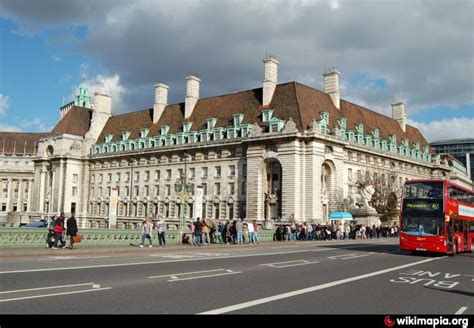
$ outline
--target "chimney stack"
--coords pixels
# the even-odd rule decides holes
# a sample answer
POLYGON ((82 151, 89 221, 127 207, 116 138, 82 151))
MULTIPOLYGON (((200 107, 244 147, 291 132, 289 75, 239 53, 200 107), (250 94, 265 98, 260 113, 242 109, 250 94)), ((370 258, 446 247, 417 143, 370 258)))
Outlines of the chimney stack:
POLYGON ((406 122, 405 107, 405 103, 401 101, 395 101, 391 104, 392 108, 392 118, 396 120, 399 124, 404 133, 405 131, 406 133, 406 122))
POLYGON ((155 86, 155 98, 153 110, 153 122, 154 124, 158 122, 164 110, 167 105, 168 91, 169 87, 165 84, 161 83, 157 83, 155 86))
POLYGON ((111 116, 111 109, 112 97, 109 95, 103 92, 95 92, 94 95, 94 112, 107 114, 111 116))
POLYGON ((264 71, 263 90, 262 105, 269 105, 272 99, 277 83, 278 66, 279 62, 275 57, 268 55, 263 59, 264 65, 264 71))
POLYGON ((185 118, 189 118, 190 117, 199 98, 199 92, 200 84, 201 80, 197 77, 193 75, 190 75, 186 77, 186 82, 187 82, 186 86, 185 109, 185 118))
POLYGON ((324 79, 324 92, 328 94, 330 96, 333 103, 336 108, 340 109, 340 101, 339 82, 339 78, 340 72, 336 69, 338 68, 330 68, 325 71, 323 75, 324 79))

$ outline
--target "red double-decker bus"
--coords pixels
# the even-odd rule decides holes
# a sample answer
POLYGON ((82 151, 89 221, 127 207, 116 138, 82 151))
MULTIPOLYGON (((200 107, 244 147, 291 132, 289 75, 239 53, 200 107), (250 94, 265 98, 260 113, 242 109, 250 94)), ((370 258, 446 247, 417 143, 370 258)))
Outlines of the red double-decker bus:
POLYGON ((448 180, 411 180, 405 182, 402 196, 400 222, 400 249, 410 251, 434 252, 454 255, 459 252, 472 252, 474 236, 474 192, 457 185, 448 180))

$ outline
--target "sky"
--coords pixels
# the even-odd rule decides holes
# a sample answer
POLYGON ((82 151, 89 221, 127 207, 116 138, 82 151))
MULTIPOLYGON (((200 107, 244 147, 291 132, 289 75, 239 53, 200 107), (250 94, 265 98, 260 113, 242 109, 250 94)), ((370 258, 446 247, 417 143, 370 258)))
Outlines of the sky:
POLYGON ((428 141, 444 139, 474 137, 474 2, 470 0, 346 0, 294 0, 290 1, 234 0, 171 0, 1 0, 0 5, 0 131, 18 131, 39 132, 51 130, 59 119, 59 106, 71 101, 78 86, 83 83, 89 87, 89 92, 104 91, 113 96, 112 112, 116 114, 154 107, 154 84, 162 82, 170 86, 168 104, 184 102, 186 76, 193 73, 201 78, 200 98, 204 98, 263 86, 263 57, 268 53, 279 59, 278 83, 295 81, 323 90, 323 73, 326 68, 337 67, 340 72, 341 98, 390 116, 392 100, 404 100, 409 124, 418 127, 428 141))

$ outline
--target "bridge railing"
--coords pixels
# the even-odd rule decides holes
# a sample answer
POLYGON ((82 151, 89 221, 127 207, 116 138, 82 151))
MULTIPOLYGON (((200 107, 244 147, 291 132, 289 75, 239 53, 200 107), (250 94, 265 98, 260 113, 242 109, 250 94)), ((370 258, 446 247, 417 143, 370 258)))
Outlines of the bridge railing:
MULTIPOLYGON (((80 245, 87 246, 98 246, 102 245, 107 246, 119 245, 123 246, 132 244, 137 245, 141 242, 142 235, 140 230, 122 229, 80 229, 79 234, 83 237, 80 245)), ((46 228, 0 228, 0 247, 4 248, 11 247, 42 247, 46 246, 46 242, 48 231, 46 228)), ((181 243, 181 237, 177 230, 168 230, 165 235, 167 245, 175 245, 181 243)), ((259 231, 260 241, 269 241, 273 240, 274 231, 266 230, 259 231)), ((156 244, 158 244, 156 229, 152 237, 156 244)), ((63 237, 69 245, 69 236, 63 237)), ((190 235, 191 232, 186 233, 190 235)))

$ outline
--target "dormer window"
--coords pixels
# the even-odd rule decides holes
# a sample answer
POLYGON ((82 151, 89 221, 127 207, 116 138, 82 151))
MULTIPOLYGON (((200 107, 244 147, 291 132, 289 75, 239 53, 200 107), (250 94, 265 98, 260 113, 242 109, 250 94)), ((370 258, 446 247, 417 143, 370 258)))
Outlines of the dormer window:
POLYGON ((329 124, 329 113, 327 112, 321 112, 320 114, 321 120, 324 120, 326 125, 329 124))
POLYGON ((161 127, 160 130, 160 135, 164 136, 168 134, 170 127, 167 125, 165 125, 161 127))
POLYGON ((339 127, 342 129, 346 129, 347 125, 347 119, 344 117, 340 117, 338 120, 339 127))
POLYGON ((110 143, 112 141, 113 135, 111 134, 106 134, 104 140, 105 138, 105 143, 110 143))
POLYGON ((377 128, 375 128, 371 130, 372 136, 376 139, 380 138, 380 130, 377 128))
POLYGON ((194 122, 183 122, 183 124, 182 129, 184 133, 189 133, 191 131, 192 123, 194 122))
POLYGON ((364 125, 361 123, 359 123, 355 125, 356 129, 356 130, 358 134, 363 134, 364 132, 364 125))
POLYGON ((130 131, 126 131, 122 133, 122 139, 123 141, 127 141, 129 138, 131 133, 130 131))
POLYGON ((263 110, 262 113, 262 122, 270 122, 271 118, 272 120, 273 114, 273 110, 271 109, 266 109, 268 110, 263 110))
POLYGON ((217 120, 216 118, 209 118, 207 121, 207 129, 210 130, 214 129, 216 124, 217 120))
POLYGON ((140 131, 140 138, 146 138, 148 136, 149 130, 148 128, 142 128, 140 131))
POLYGON ((243 114, 239 113, 238 114, 234 114, 233 117, 233 125, 236 127, 240 126, 241 122, 242 123, 244 116, 243 114))

